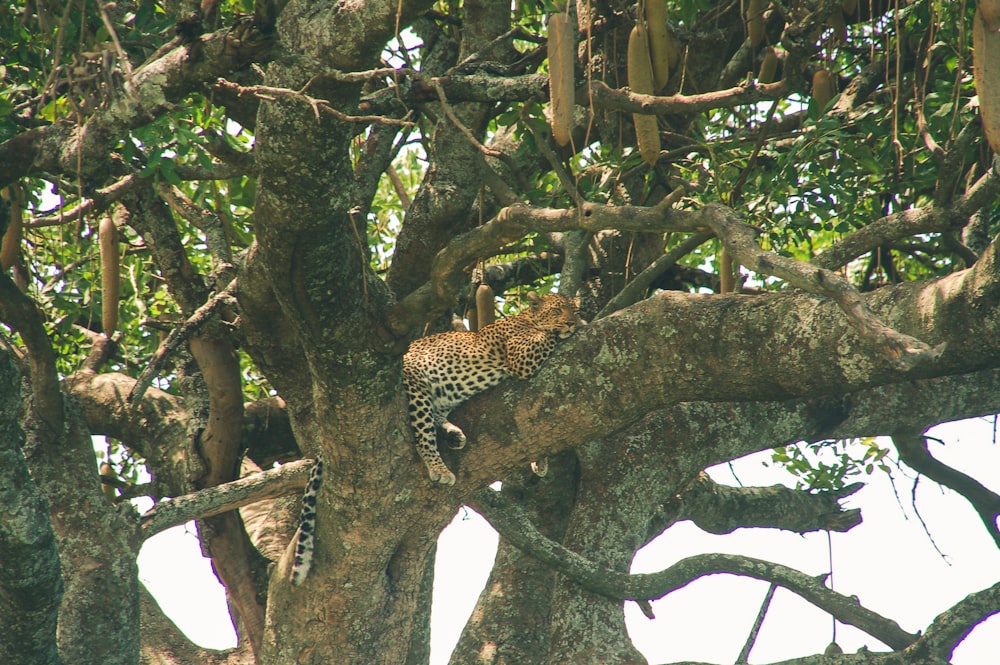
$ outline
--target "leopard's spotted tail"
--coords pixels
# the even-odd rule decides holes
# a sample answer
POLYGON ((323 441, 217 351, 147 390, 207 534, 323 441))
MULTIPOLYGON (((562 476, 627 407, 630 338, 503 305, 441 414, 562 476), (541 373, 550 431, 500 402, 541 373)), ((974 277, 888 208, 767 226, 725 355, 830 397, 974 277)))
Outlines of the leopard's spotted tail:
POLYGON ((323 464, 321 460, 317 460, 311 469, 309 478, 302 497, 302 505, 299 528, 295 553, 290 575, 290 583, 296 586, 301 584, 307 576, 311 568, 313 555, 316 520, 316 498, 322 482, 323 464))

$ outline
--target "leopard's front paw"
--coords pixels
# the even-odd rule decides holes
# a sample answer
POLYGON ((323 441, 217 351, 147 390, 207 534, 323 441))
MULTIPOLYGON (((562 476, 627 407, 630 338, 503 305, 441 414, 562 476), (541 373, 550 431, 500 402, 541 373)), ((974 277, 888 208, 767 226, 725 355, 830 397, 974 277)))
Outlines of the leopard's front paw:
POLYGON ((454 474, 444 466, 437 468, 428 468, 430 481, 449 486, 453 486, 456 482, 456 478, 454 474))

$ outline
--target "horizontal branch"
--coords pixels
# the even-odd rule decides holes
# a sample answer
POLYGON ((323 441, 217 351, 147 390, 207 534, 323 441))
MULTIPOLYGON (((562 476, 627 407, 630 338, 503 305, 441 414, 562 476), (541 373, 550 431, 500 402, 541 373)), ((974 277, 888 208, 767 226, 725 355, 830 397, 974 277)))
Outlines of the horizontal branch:
POLYGON ((300 460, 230 482, 207 488, 190 494, 161 501, 143 515, 140 521, 143 537, 148 538, 164 530, 191 520, 219 515, 262 500, 278 497, 303 488, 314 460, 300 460))
MULTIPOLYGON (((135 173, 124 176, 105 187, 95 190, 91 197, 72 202, 72 207, 62 207, 43 216, 31 218, 25 226, 36 228, 75 223, 82 217, 95 214, 104 211, 113 203, 120 200, 130 193, 159 177, 158 171, 150 170, 142 174, 135 173)), ((202 180, 227 180, 245 175, 254 175, 254 169, 225 164, 216 163, 208 167, 197 165, 176 164, 174 173, 181 181, 202 180)))
POLYGON ((243 86, 221 78, 216 81, 215 87, 233 92, 238 96, 252 95, 262 100, 272 101, 278 98, 287 98, 306 104, 312 109, 318 123, 321 118, 321 113, 326 113, 344 122, 385 124, 409 128, 415 126, 414 122, 408 120, 376 115, 355 116, 346 114, 334 108, 328 100, 314 97, 305 93, 315 79, 308 81, 302 88, 295 90, 280 87, 261 85, 243 86))
MULTIPOLYGON (((439 77, 428 77, 404 68, 391 73, 396 78, 409 77, 413 83, 408 86, 392 86, 374 93, 363 100, 363 107, 378 108, 397 104, 399 99, 409 103, 439 101, 441 89, 454 102, 512 102, 547 99, 548 75, 534 74, 506 77, 478 73, 472 74, 450 74, 439 77)), ((585 108, 644 114, 687 114, 756 103, 785 97, 792 91, 785 80, 771 84, 747 83, 725 89, 700 94, 659 96, 632 93, 626 88, 612 88, 601 80, 579 85, 576 90, 576 103, 585 108)), ((354 80, 390 75, 386 69, 357 73, 354 80)), ((345 74, 341 74, 333 80, 349 80, 345 74)))
POLYGON ((475 509, 510 543, 591 591, 614 600, 655 600, 685 586, 698 578, 713 574, 726 573, 768 581, 788 589, 843 622, 856 627, 898 650, 913 644, 919 637, 902 630, 897 623, 861 606, 855 599, 830 590, 816 578, 779 564, 742 556, 722 554, 706 554, 689 557, 658 573, 630 574, 603 568, 539 533, 521 509, 498 492, 487 489, 475 494, 469 505, 475 509))
POLYGON ((723 241, 730 252, 742 265, 761 274, 778 277, 805 291, 831 298, 842 309, 848 320, 861 336, 904 371, 940 356, 944 346, 932 347, 916 338, 900 333, 882 322, 872 311, 860 293, 845 279, 823 268, 763 250, 757 243, 755 229, 739 221, 732 210, 718 205, 708 205, 696 211, 673 210, 674 196, 669 196, 654 207, 614 206, 587 203, 577 209, 553 209, 514 205, 504 208, 489 222, 454 238, 435 256, 430 269, 429 281, 394 306, 387 315, 388 326, 396 335, 403 336, 415 326, 438 315, 452 305, 465 283, 467 265, 490 255, 531 231, 542 233, 557 231, 580 230, 595 232, 607 229, 650 232, 711 230, 723 241))

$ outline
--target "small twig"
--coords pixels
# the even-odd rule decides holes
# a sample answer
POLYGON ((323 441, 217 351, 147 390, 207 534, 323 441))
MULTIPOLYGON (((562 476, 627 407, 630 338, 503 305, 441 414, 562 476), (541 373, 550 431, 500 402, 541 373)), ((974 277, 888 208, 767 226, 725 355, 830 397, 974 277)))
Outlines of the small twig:
POLYGON ((465 125, 461 121, 455 114, 448 102, 447 97, 439 80, 435 77, 431 82, 439 97, 439 101, 446 116, 462 133, 476 149, 484 155, 499 159, 503 159, 505 155, 500 151, 489 148, 481 143, 465 125))
POLYGON ((321 119, 321 111, 330 114, 342 121, 348 122, 388 124, 404 127, 411 127, 416 126, 414 122, 407 120, 409 113, 403 118, 399 119, 376 115, 368 115, 356 116, 346 114, 333 108, 328 100, 313 97, 304 93, 316 79, 311 79, 299 90, 262 85, 244 86, 219 78, 215 84, 221 88, 234 91, 240 96, 251 95, 266 101, 274 101, 279 98, 283 97, 305 102, 312 108, 318 123, 321 119))
POLYGON ((139 377, 129 394, 126 400, 132 410, 137 409, 146 391, 163 366, 169 356, 196 331, 207 322, 219 307, 225 303, 231 304, 235 302, 233 294, 237 286, 237 280, 233 279, 225 288, 214 295, 204 304, 200 307, 182 324, 173 330, 159 347, 146 368, 139 377))

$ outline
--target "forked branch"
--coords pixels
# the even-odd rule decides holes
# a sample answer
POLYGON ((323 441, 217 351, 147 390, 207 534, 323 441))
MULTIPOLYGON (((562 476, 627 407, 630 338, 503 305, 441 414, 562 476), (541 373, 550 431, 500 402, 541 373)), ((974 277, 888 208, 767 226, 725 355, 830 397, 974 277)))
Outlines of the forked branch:
POLYGON ((403 336, 413 327, 439 314, 452 304, 455 296, 464 286, 465 268, 473 262, 489 256, 531 231, 544 232, 582 230, 594 232, 609 229, 625 231, 661 231, 712 232, 722 240, 730 254, 741 264, 761 274, 780 278, 801 290, 830 298, 837 303, 860 336, 892 361, 900 370, 908 370, 920 363, 936 359, 943 351, 943 345, 933 348, 921 341, 892 329, 877 318, 861 294, 845 279, 827 269, 763 250, 757 242, 755 229, 739 220, 733 210, 717 205, 708 205, 696 211, 679 211, 672 209, 679 195, 675 192, 653 207, 611 206, 587 203, 576 209, 552 209, 515 205, 504 208, 490 222, 456 237, 436 255, 431 267, 430 280, 392 308, 387 317, 388 326, 397 335, 403 336))
POLYGON ((703 220, 723 241, 726 247, 741 265, 761 274, 777 277, 804 291, 828 297, 836 302, 861 337, 893 361, 899 369, 906 370, 921 362, 936 359, 945 350, 943 345, 932 348, 923 342, 893 329, 881 322, 870 309, 862 295, 845 279, 832 272, 809 263, 785 257, 763 250, 756 241, 756 230, 739 220, 731 209, 716 205, 703 207, 703 220))
POLYGON ((696 579, 710 574, 727 573, 772 582, 791 591, 845 623, 852 625, 875 637, 896 650, 905 649, 917 640, 919 636, 902 630, 896 622, 863 607, 854 599, 831 590, 823 585, 822 580, 779 564, 742 556, 722 554, 705 554, 689 557, 660 572, 647 574, 632 574, 605 569, 539 533, 523 511, 497 491, 486 489, 475 494, 468 502, 509 542, 534 558, 552 567, 590 591, 615 600, 651 600, 659 598, 685 586, 696 579))
POLYGON ((439 314, 452 305, 455 296, 465 285, 465 268, 473 262, 492 255, 532 231, 540 233, 577 230, 596 232, 608 229, 627 231, 682 231, 691 232, 703 230, 694 213, 672 210, 679 194, 669 196, 654 207, 612 206, 589 203, 575 209, 540 208, 521 204, 505 207, 489 222, 456 237, 436 255, 431 267, 430 280, 394 306, 386 316, 390 328, 396 335, 404 335, 412 328, 439 314))

